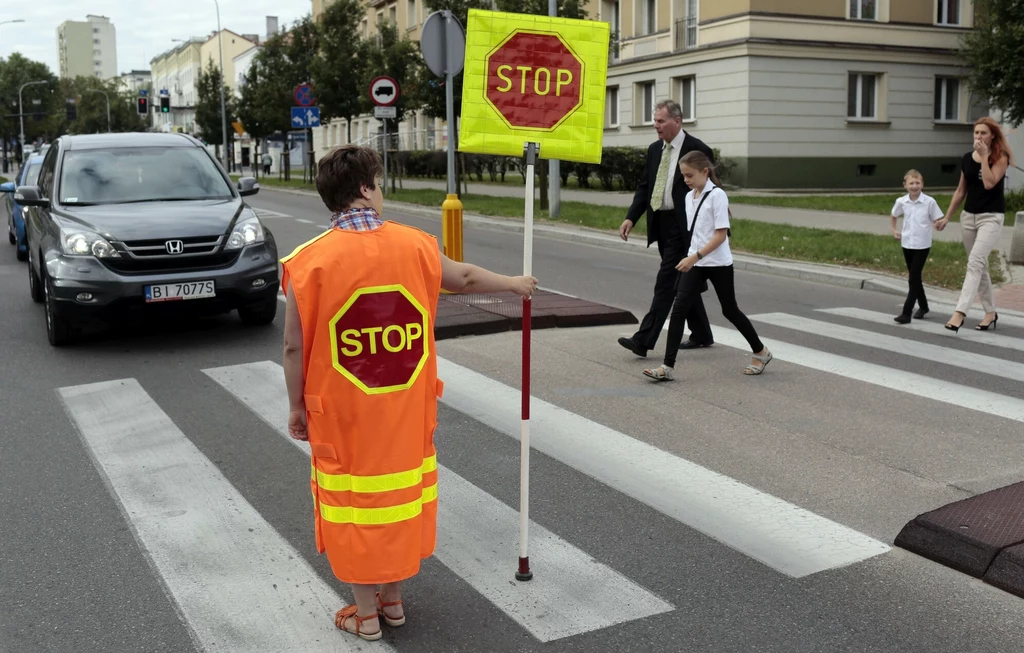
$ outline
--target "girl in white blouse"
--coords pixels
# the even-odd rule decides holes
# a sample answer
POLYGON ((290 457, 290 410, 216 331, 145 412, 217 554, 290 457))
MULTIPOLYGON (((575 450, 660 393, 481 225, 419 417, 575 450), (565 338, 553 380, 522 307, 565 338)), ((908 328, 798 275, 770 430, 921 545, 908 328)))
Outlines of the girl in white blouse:
POLYGON ((677 282, 677 294, 671 315, 666 345, 664 364, 654 369, 644 369, 644 375, 657 381, 672 380, 677 351, 681 343, 686 315, 708 281, 714 286, 725 317, 737 328, 747 341, 753 351, 752 364, 743 369, 746 375, 760 375, 773 356, 761 342, 752 324, 739 308, 735 298, 733 261, 729 245, 729 203, 725 191, 718 186, 713 164, 704 153, 696 150, 681 156, 679 164, 684 181, 691 190, 685 200, 687 227, 692 234, 688 255, 675 267, 681 273, 677 282))

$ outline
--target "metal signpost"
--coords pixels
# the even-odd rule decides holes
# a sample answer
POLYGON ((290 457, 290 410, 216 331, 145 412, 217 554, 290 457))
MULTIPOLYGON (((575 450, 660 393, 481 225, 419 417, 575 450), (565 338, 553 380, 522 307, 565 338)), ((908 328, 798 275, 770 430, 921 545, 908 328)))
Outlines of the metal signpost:
POLYGON ((463 206, 456 193, 455 154, 455 140, 456 136, 453 93, 454 77, 462 72, 464 66, 466 38, 463 27, 449 9, 432 13, 426 20, 422 28, 420 42, 422 56, 429 69, 437 76, 445 78, 446 112, 448 131, 447 156, 447 197, 442 206, 443 220, 442 241, 445 255, 456 261, 463 261, 462 216, 463 206))
POLYGON ((312 128, 320 126, 320 108, 315 106, 316 100, 312 86, 308 82, 296 86, 293 90, 293 99, 296 106, 291 107, 291 124, 293 128, 306 130, 306 143, 308 150, 308 161, 304 168, 303 182, 307 180, 306 174, 308 169, 308 179, 311 183, 315 178, 315 157, 313 146, 312 128))
POLYGON ((393 118, 397 116, 397 107, 393 106, 398 102, 400 92, 398 82, 389 76, 379 76, 371 81, 369 88, 370 99, 375 106, 375 117, 382 120, 383 126, 383 150, 384 176, 382 192, 386 193, 388 177, 388 118, 393 118), (385 110, 378 114, 381 109, 385 110))

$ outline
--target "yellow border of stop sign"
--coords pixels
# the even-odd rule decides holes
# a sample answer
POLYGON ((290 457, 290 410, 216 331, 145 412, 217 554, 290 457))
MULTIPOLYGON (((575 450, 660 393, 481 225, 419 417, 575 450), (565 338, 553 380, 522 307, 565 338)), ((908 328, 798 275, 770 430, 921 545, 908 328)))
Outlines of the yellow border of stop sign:
POLYGON ((458 150, 465 152, 514 156, 522 156, 526 142, 535 142, 540 145, 539 154, 541 158, 594 163, 601 162, 610 32, 610 25, 606 22, 509 13, 470 9, 468 13, 461 121, 459 135, 458 150), (584 75, 581 86, 581 103, 554 128, 512 128, 493 104, 487 99, 488 57, 500 45, 520 31, 555 33, 583 63, 584 75))

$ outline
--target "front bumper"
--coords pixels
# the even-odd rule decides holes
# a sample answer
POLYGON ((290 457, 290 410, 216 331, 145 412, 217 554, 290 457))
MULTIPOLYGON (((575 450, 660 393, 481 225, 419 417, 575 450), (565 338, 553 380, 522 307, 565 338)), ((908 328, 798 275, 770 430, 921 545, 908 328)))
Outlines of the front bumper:
POLYGON ((210 269, 153 273, 125 273, 114 271, 93 257, 54 256, 46 261, 47 276, 51 283, 51 293, 55 300, 54 313, 61 317, 109 321, 134 315, 171 314, 217 314, 277 298, 280 282, 276 245, 271 240, 255 245, 245 247, 230 264, 210 269), (152 303, 145 303, 145 286, 150 285, 204 280, 214 280, 216 297, 152 303))

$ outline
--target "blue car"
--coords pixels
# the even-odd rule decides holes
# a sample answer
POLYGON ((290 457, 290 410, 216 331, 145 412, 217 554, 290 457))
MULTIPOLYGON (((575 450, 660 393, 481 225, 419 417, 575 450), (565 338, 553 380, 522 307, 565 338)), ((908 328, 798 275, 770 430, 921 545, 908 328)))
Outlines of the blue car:
POLYGON ((18 260, 23 261, 27 260, 28 256, 24 215, 24 207, 20 206, 14 199, 14 190, 20 186, 35 186, 44 156, 40 155, 29 156, 26 163, 18 173, 14 181, 0 184, 0 191, 6 194, 5 202, 8 218, 9 242, 17 247, 16 254, 18 260))

